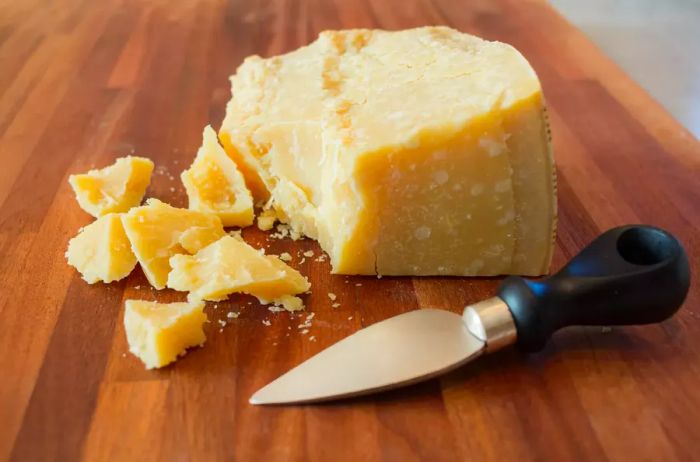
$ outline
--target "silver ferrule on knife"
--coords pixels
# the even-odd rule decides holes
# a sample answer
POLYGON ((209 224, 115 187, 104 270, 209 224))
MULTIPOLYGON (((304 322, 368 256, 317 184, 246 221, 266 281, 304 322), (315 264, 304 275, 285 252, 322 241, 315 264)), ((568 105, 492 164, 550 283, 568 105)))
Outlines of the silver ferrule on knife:
POLYGON ((486 352, 491 353, 514 343, 517 338, 517 329, 512 315, 508 306, 501 298, 496 296, 471 305, 466 306, 463 313, 463 319, 466 326, 470 333, 484 342, 486 352))

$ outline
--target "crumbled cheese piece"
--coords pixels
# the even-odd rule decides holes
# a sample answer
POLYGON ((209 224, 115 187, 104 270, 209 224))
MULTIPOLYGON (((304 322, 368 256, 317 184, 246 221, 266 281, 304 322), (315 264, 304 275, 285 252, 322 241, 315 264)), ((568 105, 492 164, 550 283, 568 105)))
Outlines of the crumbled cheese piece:
POLYGON ((223 320, 218 320, 219 325, 223 328, 224 327, 227 325, 227 322, 223 320))
POLYGON ((68 264, 76 268, 81 274, 84 280, 91 284, 101 281, 107 283, 122 279, 130 273, 136 265, 137 259, 132 250, 121 220, 123 214, 111 213, 100 217, 92 223, 82 228, 78 235, 71 239, 65 254, 68 264))
POLYGON ((238 312, 231 311, 227 313, 227 317, 230 319, 235 319, 239 317, 240 313, 238 312))
POLYGON ((283 261, 288 262, 292 260, 292 257, 288 252, 284 252, 280 254, 279 258, 283 261))
POLYGON ((308 250, 303 253, 304 257, 310 258, 314 256, 314 254, 313 250, 308 250))
POLYGON ((355 286, 358 287, 362 286, 362 283, 356 283, 355 286))
POLYGON ((271 322, 269 320, 265 319, 263 321, 262 319, 262 324, 266 326, 271 326, 271 322))
POLYGON ((96 218, 109 213, 127 212, 131 208, 139 205, 150 182, 154 166, 153 162, 148 158, 127 156, 116 160, 114 164, 99 170, 92 170, 84 174, 70 175, 69 182, 81 208, 96 218))
POLYGON ((140 300, 127 300, 125 304, 124 319, 124 325, 130 352, 142 360, 147 369, 162 367, 176 360, 179 355, 185 354, 187 348, 203 344, 206 340, 203 329, 203 325, 207 318, 203 310, 205 302, 160 304, 155 302, 140 300))
POLYGON ((330 306, 332 306, 332 308, 337 308, 341 306, 341 304, 339 303, 334 303, 330 306))
POLYGON ((328 297, 331 301, 335 301, 337 297, 336 294, 330 292, 326 295, 328 295, 328 297))
POLYGON ((300 332, 302 335, 306 335, 309 331, 309 329, 305 329, 300 332))
POLYGON ((245 293, 255 296, 264 304, 271 303, 284 306, 291 310, 304 308, 301 300, 292 296, 307 291, 310 285, 306 278, 275 256, 267 256, 244 242, 226 235, 217 241, 201 250, 194 255, 175 255, 170 260, 171 270, 167 280, 168 286, 176 290, 187 291, 207 300, 222 300, 232 293, 245 293))

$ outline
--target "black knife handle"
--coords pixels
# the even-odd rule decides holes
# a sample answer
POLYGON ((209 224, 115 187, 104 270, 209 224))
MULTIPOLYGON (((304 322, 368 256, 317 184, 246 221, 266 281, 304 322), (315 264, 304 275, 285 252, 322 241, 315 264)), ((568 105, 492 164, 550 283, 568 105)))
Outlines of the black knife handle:
POLYGON ((689 290, 690 273, 687 255, 678 240, 668 232, 651 226, 631 225, 611 229, 594 240, 555 275, 545 279, 534 281, 512 276, 505 279, 499 288, 498 295, 510 308, 517 330, 517 344, 520 349, 530 352, 541 350, 551 335, 562 327, 576 325, 628 325, 660 322, 672 316, 682 304, 689 290))

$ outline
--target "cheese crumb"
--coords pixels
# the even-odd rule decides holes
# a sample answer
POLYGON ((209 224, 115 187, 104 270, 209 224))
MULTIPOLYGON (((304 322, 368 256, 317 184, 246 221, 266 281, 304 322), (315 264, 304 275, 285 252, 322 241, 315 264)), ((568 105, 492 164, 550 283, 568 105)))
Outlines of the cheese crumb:
POLYGON ((276 214, 274 210, 270 208, 263 210, 257 218, 257 225, 259 229, 263 231, 267 231, 273 228, 277 218, 276 214))
POLYGON ((266 326, 271 326, 271 322, 269 320, 265 319, 263 321, 262 319, 262 324, 266 326))
POLYGON ((335 301, 337 297, 336 294, 330 292, 327 294, 329 298, 331 301, 335 301))
POLYGON ((314 254, 313 250, 310 250, 303 253, 304 257, 310 258, 314 256, 314 254))
POLYGON ((332 306, 332 308, 337 308, 341 306, 341 304, 339 303, 334 303, 330 306, 332 306))
POLYGON ((240 313, 238 312, 231 311, 227 313, 227 318, 231 319, 235 319, 239 317, 240 313))
POLYGON ((288 262, 292 260, 292 256, 287 252, 283 252, 279 257, 282 261, 288 262))

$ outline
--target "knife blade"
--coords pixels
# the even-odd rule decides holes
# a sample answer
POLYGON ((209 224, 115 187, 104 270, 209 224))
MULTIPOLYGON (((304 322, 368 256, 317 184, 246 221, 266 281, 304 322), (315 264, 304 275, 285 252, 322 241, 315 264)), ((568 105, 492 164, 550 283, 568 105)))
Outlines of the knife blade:
POLYGON ((609 230, 591 243, 554 276, 537 281, 511 276, 503 281, 496 296, 466 307, 462 315, 443 310, 422 309, 404 313, 362 329, 324 350, 257 391, 250 399, 251 404, 309 403, 350 397, 399 387, 436 377, 458 367, 480 356, 514 344, 524 352, 540 351, 555 330, 572 325, 623 325, 656 323, 669 318, 680 308, 688 292, 690 277, 688 261, 684 249, 675 237, 661 229, 643 225, 628 225, 609 230))

